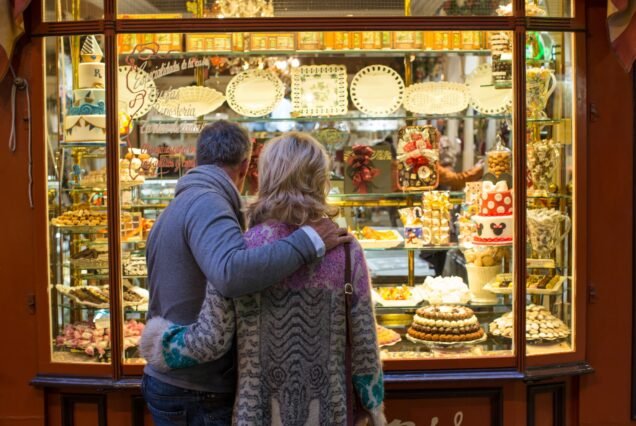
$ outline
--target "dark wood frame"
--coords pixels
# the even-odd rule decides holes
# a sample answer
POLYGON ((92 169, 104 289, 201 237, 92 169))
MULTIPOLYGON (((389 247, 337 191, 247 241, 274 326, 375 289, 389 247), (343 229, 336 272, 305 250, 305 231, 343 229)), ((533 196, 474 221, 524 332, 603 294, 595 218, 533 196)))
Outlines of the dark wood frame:
MULTIPOLYGON (((632 250, 632 339, 631 345, 632 349, 631 376, 631 419, 636 421, 636 312, 633 311, 636 309, 636 251, 632 250)), ((633 136, 634 144, 636 144, 636 65, 632 67, 633 85, 632 102, 633 112, 633 136)), ((633 199, 632 212, 636 211, 636 172, 634 172, 632 178, 632 189, 633 199)), ((636 217, 635 215, 632 230, 632 245, 636 247, 636 217)), ((633 164, 636 164, 636 150, 634 150, 633 157, 633 164)))
MULTIPOLYGON (((524 16, 525 0, 513 0, 514 17, 409 17, 319 18, 215 19, 121 20, 116 17, 116 0, 104 0, 104 20, 67 22, 42 22, 42 0, 33 0, 30 26, 32 35, 41 37, 77 34, 103 34, 105 42, 107 93, 107 147, 108 191, 112 194, 119 194, 119 180, 116 173, 119 157, 116 99, 117 87, 117 33, 183 32, 184 28, 189 32, 268 31, 353 30, 407 30, 411 29, 444 30, 504 30, 513 32, 515 50, 524 52, 526 32, 534 30, 575 33, 576 59, 576 193, 577 229, 582 230, 586 220, 586 147, 585 10, 585 0, 574 0, 575 18, 533 18, 524 16)), ((576 346, 574 352, 527 357, 525 353, 525 286, 517 287, 515 306, 518 317, 515 327, 516 352, 510 356, 492 358, 386 361, 385 370, 396 373, 425 372, 442 377, 441 371, 455 370, 456 377, 470 377, 474 370, 497 377, 505 369, 517 371, 519 379, 525 377, 526 367, 534 367, 583 362, 585 357, 585 275, 586 246, 582 238, 575 238, 576 262, 573 267, 577 274, 576 311, 576 346)), ((50 320, 48 308, 37 311, 39 335, 38 344, 40 374, 101 378, 113 383, 121 383, 127 377, 141 375, 141 366, 122 365, 122 319, 120 315, 111 315, 112 364, 96 365, 52 363, 50 359, 50 320)), ((43 262, 36 268, 37 282, 48 283, 47 223, 45 174, 44 167, 35 167, 35 188, 37 224, 39 239, 35 241, 36 251, 43 262)), ((517 141, 525 141, 525 88, 525 55, 517 55, 513 66, 516 77, 514 134, 517 141)), ((525 186, 518 185, 515 207, 518 213, 515 219, 515 230, 521 241, 525 233, 525 186)), ((110 248, 109 265, 111 271, 121 271, 119 233, 111 231, 108 235, 110 248)), ((121 275, 115 273, 110 276, 111 312, 121 312, 121 275)), ((515 254, 517 283, 522 283, 525 276, 525 246, 518 243, 515 254)), ((108 212, 108 229, 119 229, 119 199, 114 196, 110 201, 108 212)), ((515 181, 524 182, 526 169, 525 161, 516 161, 515 181)), ((44 126, 34 126, 33 138, 43 148, 45 139, 44 126)), ((47 284, 38 286, 37 298, 48 306, 47 284)), ((35 164, 47 164, 44 149, 34 151, 35 164)), ((525 158, 525 143, 515 143, 515 158, 525 158)), ((35 104, 34 116, 43 115, 43 105, 35 104)), ((37 99, 44 99, 42 85, 36 85, 39 89, 37 99)), ((38 54, 43 58, 43 44, 40 42, 38 54)), ((42 382, 36 378, 33 383, 42 382)))
POLYGON ((442 389, 410 390, 388 390, 385 395, 387 400, 408 399, 459 398, 489 398, 490 402, 492 419, 491 426, 503 426, 504 422, 503 401, 503 387, 490 387, 488 388, 464 388, 442 389))
POLYGON ((107 420, 106 395, 102 394, 101 395, 97 394, 92 395, 86 394, 74 394, 66 393, 61 395, 62 414, 61 412, 63 426, 75 426, 74 417, 74 411, 73 411, 75 403, 91 403, 97 405, 98 425, 96 426, 107 426, 107 420))
POLYGON ((536 395, 543 393, 551 393, 553 400, 553 426, 565 426, 566 422, 566 415, 565 398, 566 386, 564 382, 558 382, 560 383, 537 384, 529 385, 527 388, 527 402, 526 406, 527 412, 527 426, 535 426, 536 395))

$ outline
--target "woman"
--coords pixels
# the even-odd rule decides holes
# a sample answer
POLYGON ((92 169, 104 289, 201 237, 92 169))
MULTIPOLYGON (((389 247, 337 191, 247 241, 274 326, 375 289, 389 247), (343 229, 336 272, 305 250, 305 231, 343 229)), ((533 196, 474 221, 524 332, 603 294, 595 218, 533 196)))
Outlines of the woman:
MULTIPOLYGON (((346 425, 345 340, 345 248, 341 246, 327 253, 321 262, 310 267, 303 267, 284 281, 260 293, 234 299, 238 353, 238 386, 233 416, 235 424, 316 425, 346 425)), ((288 133, 267 143, 259 158, 259 191, 256 201, 247 209, 251 228, 245 235, 247 247, 257 247, 287 236, 299 226, 334 213, 326 203, 329 181, 329 159, 323 147, 308 134, 288 133)), ((208 293, 197 323, 187 326, 177 326, 159 318, 153 318, 146 328, 164 330, 161 334, 155 331, 143 336, 160 335, 161 339, 142 339, 142 352, 153 365, 162 368, 186 367, 194 363, 210 361, 227 350, 232 328, 211 325, 231 323, 231 313, 223 314, 223 305, 229 303, 217 295, 208 293), (196 344, 198 340, 207 342, 205 354, 196 344), (211 330, 216 330, 218 335, 210 338, 211 330)), ((352 380, 363 405, 370 413, 375 425, 384 425, 383 406, 383 378, 377 343, 368 272, 362 249, 356 241, 350 248, 353 291, 352 306, 352 380)))

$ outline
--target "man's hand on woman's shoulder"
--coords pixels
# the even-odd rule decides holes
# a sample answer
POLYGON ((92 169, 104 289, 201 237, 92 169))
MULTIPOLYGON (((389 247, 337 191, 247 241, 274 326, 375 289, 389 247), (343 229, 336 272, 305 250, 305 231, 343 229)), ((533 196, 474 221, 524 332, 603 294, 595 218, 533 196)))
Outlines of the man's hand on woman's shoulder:
POLYGON ((353 238, 347 231, 345 228, 340 228, 330 219, 324 218, 310 223, 307 225, 314 229, 324 242, 327 251, 342 244, 352 242, 353 238))

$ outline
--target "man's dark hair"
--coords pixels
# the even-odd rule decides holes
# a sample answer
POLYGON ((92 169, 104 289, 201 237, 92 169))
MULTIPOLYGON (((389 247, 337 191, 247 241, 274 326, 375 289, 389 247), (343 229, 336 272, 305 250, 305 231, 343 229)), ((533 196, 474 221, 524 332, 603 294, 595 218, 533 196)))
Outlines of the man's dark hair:
POLYGON ((235 166, 248 157, 251 149, 251 143, 247 132, 237 124, 224 120, 220 120, 206 126, 202 129, 197 141, 196 158, 197 165, 222 165, 235 166))

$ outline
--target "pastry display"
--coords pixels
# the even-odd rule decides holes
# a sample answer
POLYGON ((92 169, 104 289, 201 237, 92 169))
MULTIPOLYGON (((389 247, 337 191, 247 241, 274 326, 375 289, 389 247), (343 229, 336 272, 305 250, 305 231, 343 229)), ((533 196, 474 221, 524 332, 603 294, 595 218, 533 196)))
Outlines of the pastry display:
MULTIPOLYGON (((558 292, 564 281, 565 277, 558 275, 547 275, 533 274, 526 277, 526 286, 528 294, 553 294, 558 292)), ((514 286, 512 274, 498 274, 492 281, 487 284, 484 288, 490 292, 500 294, 511 294, 514 286)))
POLYGON ((124 275, 129 276, 147 276, 148 272, 145 258, 142 256, 132 256, 131 258, 123 262, 124 275))
POLYGON ((476 234, 473 239, 473 243, 477 245, 508 245, 512 243, 513 229, 514 225, 512 212, 513 208, 513 195, 506 182, 502 180, 495 184, 489 181, 483 182, 479 214, 472 217, 476 225, 476 234))
MULTIPOLYGON (((526 341, 529 343, 540 343, 546 341, 556 341, 568 337, 571 332, 565 323, 551 314, 549 310, 542 306, 531 304, 526 306, 526 341)), ((513 337, 513 313, 509 312, 490 323, 489 328, 490 334, 510 339, 513 337)))
POLYGON ((97 211, 82 209, 78 210, 72 210, 65 212, 61 215, 51 220, 51 223, 56 226, 68 227, 91 226, 107 226, 107 216, 105 211, 97 211))
POLYGON ((361 230, 352 232, 363 248, 388 248, 395 247, 401 244, 404 240, 398 231, 392 229, 386 230, 379 230, 365 225, 361 230))
POLYGON ((412 294, 410 288, 405 285, 395 287, 383 287, 378 289, 377 291, 383 299, 388 300, 406 300, 410 298, 412 294))
POLYGON ((97 246, 90 248, 86 248, 78 252, 71 255, 71 264, 82 269, 95 269, 108 268, 108 245, 103 245, 101 246, 97 246))
POLYGON ((400 129, 398 134, 397 157, 399 162, 398 167, 398 187, 402 190, 420 190, 433 189, 438 185, 439 176, 437 171, 439 160, 439 142, 440 136, 435 126, 427 126, 407 126, 400 129))
POLYGON ((495 278, 502 270, 502 260, 509 258, 510 254, 508 248, 498 247, 476 247, 476 248, 464 251, 464 255, 466 262, 467 279, 472 297, 472 302, 480 304, 495 304, 498 300, 496 295, 486 290, 485 286, 495 278))
POLYGON ((432 277, 428 276, 425 280, 421 287, 423 291, 424 298, 431 304, 464 304, 468 303, 471 297, 470 292, 467 285, 463 282, 462 278, 453 276, 449 277, 432 277))
POLYGON ((85 142, 89 143, 104 142, 106 137, 105 92, 105 65, 102 61, 103 54, 96 39, 93 35, 88 35, 85 40, 81 50, 81 62, 78 67, 78 78, 79 88, 73 91, 73 101, 64 120, 64 136, 65 142, 85 142))
POLYGON ((433 305, 418 309, 414 317, 412 325, 408 330, 408 335, 415 339, 427 342, 460 343, 463 342, 470 342, 484 338, 484 333, 473 311, 468 307, 452 305, 433 305))
MULTIPOLYGON (((101 359, 106 357, 107 353, 110 349, 110 329, 97 327, 93 324, 84 322, 73 324, 67 324, 64 328, 62 334, 55 339, 56 346, 60 349, 64 348, 68 350, 82 352, 89 356, 96 356, 101 359)), ((143 323, 132 320, 127 320, 124 326, 124 349, 137 346, 144 327, 143 323)))
POLYGON ((396 332, 390 329, 380 325, 376 324, 376 329, 378 344, 380 347, 392 345, 401 341, 401 336, 396 332))
MULTIPOLYGON (((81 305, 97 308, 109 308, 109 302, 110 298, 108 285, 100 286, 75 286, 73 287, 61 285, 55 285, 57 291, 65 295, 81 305)), ((131 286, 122 288, 123 306, 133 306, 137 307, 148 302, 148 291, 137 286, 131 286)))

